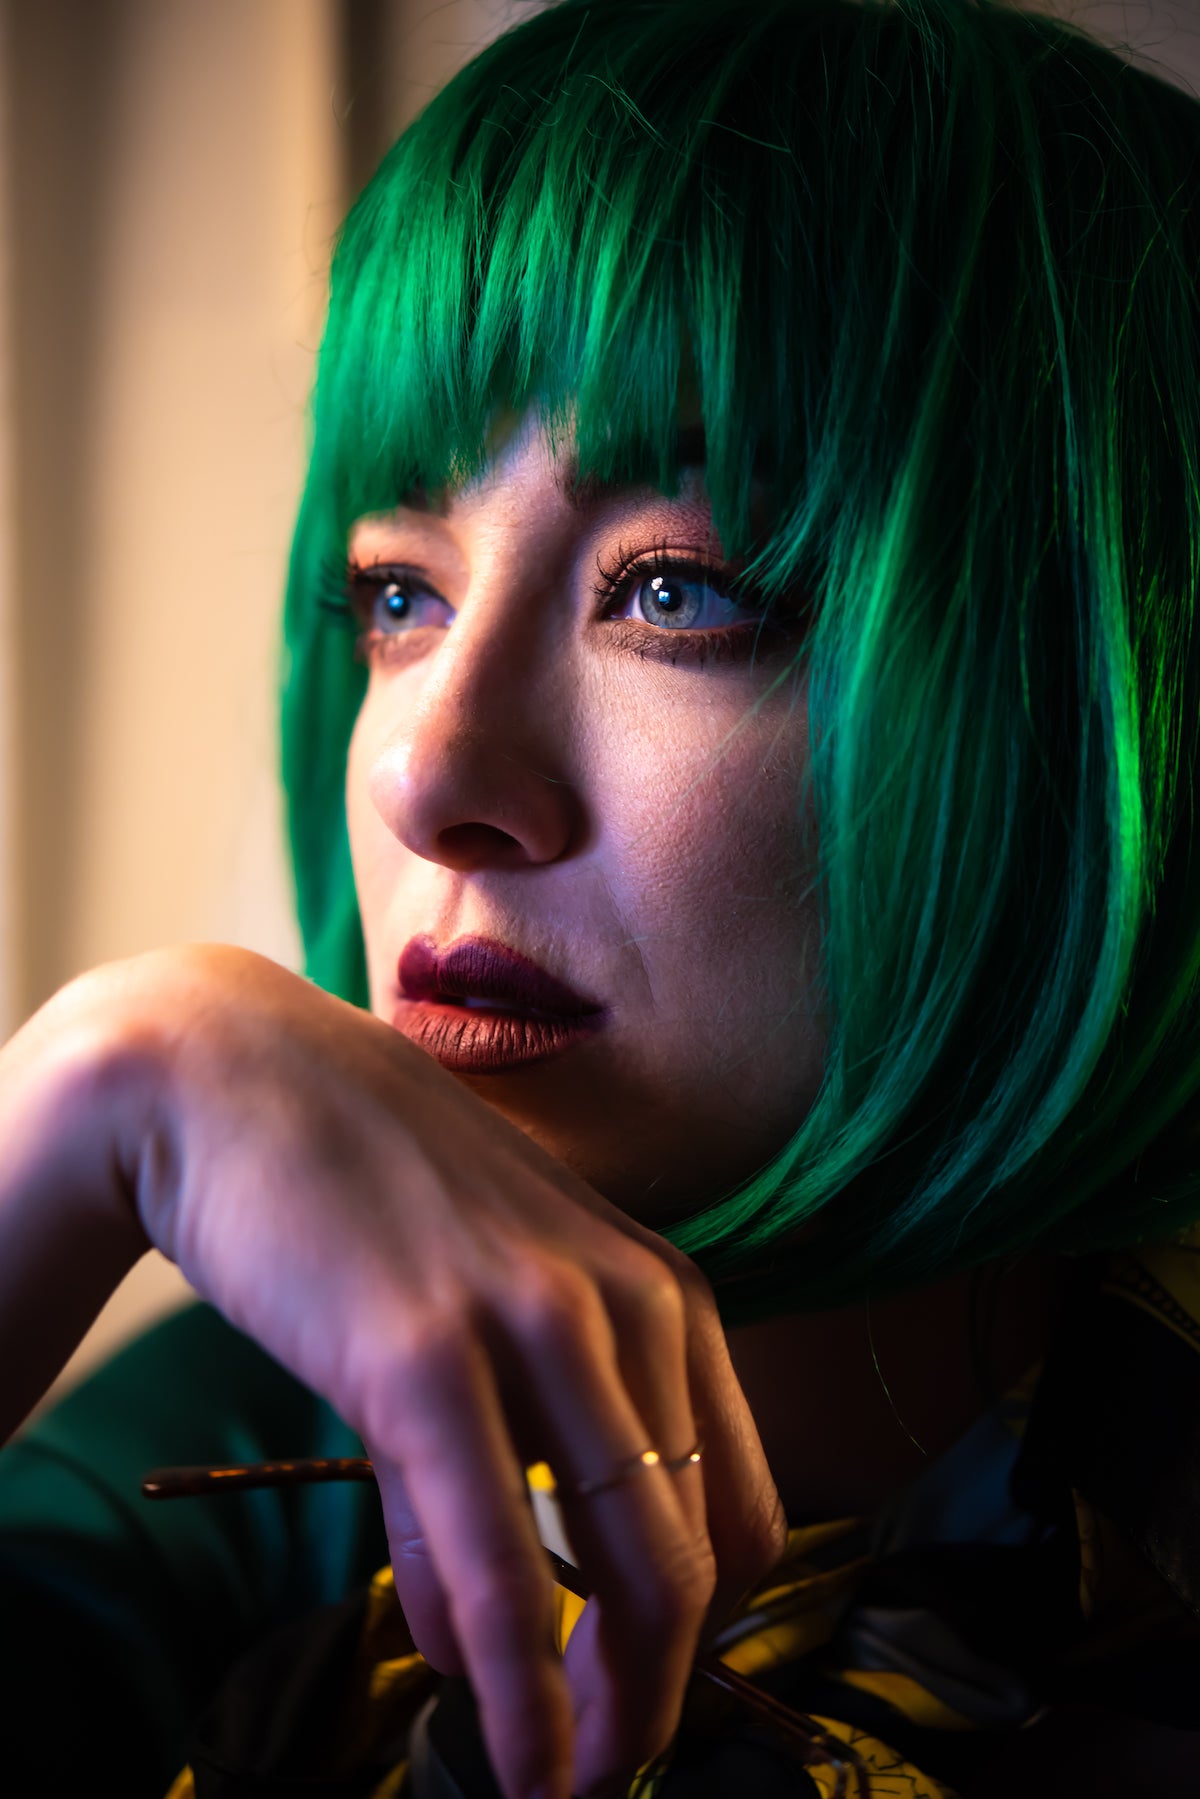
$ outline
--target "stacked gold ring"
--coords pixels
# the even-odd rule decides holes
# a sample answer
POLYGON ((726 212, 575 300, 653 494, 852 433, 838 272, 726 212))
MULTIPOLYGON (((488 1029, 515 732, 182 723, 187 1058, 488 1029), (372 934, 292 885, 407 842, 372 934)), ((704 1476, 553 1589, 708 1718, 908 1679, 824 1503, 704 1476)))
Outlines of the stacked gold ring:
POLYGON ((661 1466, 666 1472, 674 1474, 701 1461, 701 1444, 697 1442, 682 1455, 674 1458, 663 1458, 655 1448, 649 1447, 623 1462, 610 1474, 569 1485, 556 1484, 556 1495, 559 1499, 573 1500, 593 1497, 627 1482, 643 1469, 661 1466))

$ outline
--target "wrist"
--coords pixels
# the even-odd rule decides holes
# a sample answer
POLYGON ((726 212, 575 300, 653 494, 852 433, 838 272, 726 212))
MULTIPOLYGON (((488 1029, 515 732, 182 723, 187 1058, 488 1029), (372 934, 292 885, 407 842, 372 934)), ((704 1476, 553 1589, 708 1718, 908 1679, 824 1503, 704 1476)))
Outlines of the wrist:
POLYGON ((141 1165, 154 1140, 160 1083, 153 1038, 123 1002, 124 964, 79 978, 60 991, 0 1051, 0 1442, 17 1424, 53 1379, 115 1287, 150 1245, 136 1205, 141 1165))
MULTIPOLYGON (((138 1209, 138 1189, 144 1164, 159 1133, 165 1092, 166 1040, 142 994, 138 974, 141 958, 101 966, 72 980, 48 1001, 0 1052, 0 1122, 9 1126, 0 1141, 22 1146, 23 1173, 70 1205, 72 1215, 106 1221, 111 1236, 125 1235, 138 1255, 150 1247, 138 1209)), ((10 1170, 0 1163, 0 1180, 10 1170)))

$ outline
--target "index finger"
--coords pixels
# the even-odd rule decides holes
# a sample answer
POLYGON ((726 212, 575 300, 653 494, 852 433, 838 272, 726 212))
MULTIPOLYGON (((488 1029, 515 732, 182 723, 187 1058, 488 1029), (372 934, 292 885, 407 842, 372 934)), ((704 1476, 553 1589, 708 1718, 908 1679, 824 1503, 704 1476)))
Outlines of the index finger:
POLYGON ((482 1729, 499 1781, 509 1799, 570 1799, 573 1775, 571 1702, 554 1638, 553 1585, 529 1507, 524 1472, 509 1436, 492 1371, 480 1346, 465 1332, 427 1348, 389 1384, 390 1390, 370 1421, 370 1434, 399 1468, 441 1586, 479 1708, 482 1729))

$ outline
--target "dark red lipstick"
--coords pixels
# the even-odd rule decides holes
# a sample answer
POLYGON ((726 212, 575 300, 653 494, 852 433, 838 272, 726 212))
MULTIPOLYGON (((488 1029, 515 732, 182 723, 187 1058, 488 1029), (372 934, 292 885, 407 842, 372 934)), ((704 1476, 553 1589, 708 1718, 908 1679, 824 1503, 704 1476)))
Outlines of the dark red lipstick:
POLYGON ((523 955, 488 937, 465 937, 440 952, 429 936, 413 938, 405 947, 398 964, 398 998, 392 1023, 451 1070, 462 1072, 497 1072, 557 1055, 599 1026, 604 1009, 589 997, 579 993, 523 955))

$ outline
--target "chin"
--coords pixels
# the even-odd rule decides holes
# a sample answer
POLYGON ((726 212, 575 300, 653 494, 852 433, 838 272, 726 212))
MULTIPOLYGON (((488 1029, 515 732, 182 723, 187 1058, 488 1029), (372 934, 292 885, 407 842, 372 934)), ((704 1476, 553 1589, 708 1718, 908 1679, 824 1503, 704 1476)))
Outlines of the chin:
POLYGON ((593 1094, 587 1118, 577 1118, 574 1130, 558 1108, 550 1117, 527 1106, 506 1103, 486 1078, 469 1083, 490 1103, 544 1151, 586 1183, 622 1213, 650 1229, 661 1230, 695 1213, 707 1196, 697 1200, 698 1177, 681 1168, 681 1157, 668 1146, 649 1147, 631 1160, 629 1134, 614 1144, 611 1120, 596 1122, 593 1094))
POLYGON ((601 1039, 565 1056, 506 1073, 455 1072, 454 1077, 623 1214, 655 1231, 688 1218, 733 1187, 747 1164, 734 1167, 728 1143, 698 1141, 696 1111, 664 1109, 660 1096, 649 1100, 639 1083, 614 1072, 612 1056, 601 1039))

